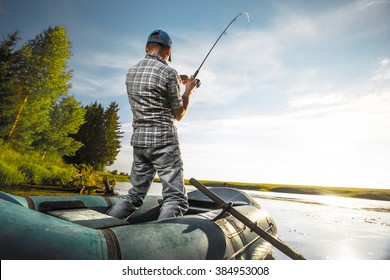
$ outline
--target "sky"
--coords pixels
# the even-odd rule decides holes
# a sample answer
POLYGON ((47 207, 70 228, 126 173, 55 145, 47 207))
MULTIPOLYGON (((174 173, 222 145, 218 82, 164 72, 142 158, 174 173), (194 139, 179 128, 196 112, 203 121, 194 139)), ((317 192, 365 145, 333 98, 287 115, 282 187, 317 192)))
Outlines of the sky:
POLYGON ((147 36, 155 29, 162 29, 171 36, 173 43, 171 66, 181 74, 193 74, 227 24, 240 12, 247 12, 250 19, 240 15, 221 39, 197 75, 203 84, 192 95, 189 111, 184 119, 177 123, 186 178, 240 182, 351 187, 390 188, 390 0, 324 1, 298 1, 200 0, 193 2, 174 1, 33 0, 0 0, 0 36, 19 30, 22 42, 31 39, 48 27, 60 25, 66 28, 71 42, 73 55, 68 64, 73 71, 71 94, 84 105, 97 101, 106 106, 115 100, 119 105, 120 120, 124 134, 121 150, 113 166, 107 169, 130 173, 133 149, 130 145, 132 115, 124 83, 127 70, 144 57, 147 36))

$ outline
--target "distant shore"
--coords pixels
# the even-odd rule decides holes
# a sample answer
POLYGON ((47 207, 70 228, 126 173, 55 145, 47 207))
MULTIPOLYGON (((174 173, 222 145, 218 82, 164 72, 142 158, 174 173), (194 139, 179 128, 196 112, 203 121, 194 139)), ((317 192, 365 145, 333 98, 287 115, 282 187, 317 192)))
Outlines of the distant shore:
MULTIPOLYGON (((272 184, 253 183, 233 182, 216 181, 206 180, 198 180, 200 182, 208 187, 224 187, 235 188, 245 190, 269 192, 291 193, 296 194, 319 195, 325 195, 377 200, 390 201, 390 189, 353 188, 345 187, 310 186, 300 185, 272 184)), ((63 195, 80 195, 76 192, 71 192, 65 188, 58 186, 44 186, 23 185, 19 186, 0 186, 0 191, 11 193, 17 195, 54 195, 58 196, 63 195)), ((190 185, 189 180, 185 180, 186 185, 190 185)), ((153 181, 160 182, 158 178, 153 181)))
MULTIPOLYGON (((336 196, 365 199, 390 201, 390 189, 382 189, 360 188, 338 187, 316 186, 297 185, 275 184, 250 183, 236 182, 210 181, 206 180, 199 180, 203 185, 210 187, 225 187, 241 189, 246 190, 270 192, 291 193, 297 194, 318 195, 325 195, 336 196)), ((186 179, 186 184, 190 184, 186 179)))

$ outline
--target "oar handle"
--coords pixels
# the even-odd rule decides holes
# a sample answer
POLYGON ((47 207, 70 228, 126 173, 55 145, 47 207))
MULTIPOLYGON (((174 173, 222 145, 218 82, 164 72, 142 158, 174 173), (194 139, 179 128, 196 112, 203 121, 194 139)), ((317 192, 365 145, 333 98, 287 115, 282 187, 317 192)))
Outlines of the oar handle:
POLYGON ((236 218, 272 245, 283 253, 290 257, 291 259, 298 260, 306 260, 303 256, 288 246, 280 240, 269 234, 261 228, 254 223, 249 219, 238 211, 233 207, 231 207, 231 204, 225 201, 195 179, 191 178, 189 182, 194 186, 200 191, 216 203, 218 208, 226 208, 226 211, 236 218))
POLYGON ((211 191, 205 186, 195 179, 193 178, 192 178, 188 181, 200 191, 216 203, 218 208, 223 208, 226 204, 227 206, 227 202, 226 202, 216 194, 211 191))

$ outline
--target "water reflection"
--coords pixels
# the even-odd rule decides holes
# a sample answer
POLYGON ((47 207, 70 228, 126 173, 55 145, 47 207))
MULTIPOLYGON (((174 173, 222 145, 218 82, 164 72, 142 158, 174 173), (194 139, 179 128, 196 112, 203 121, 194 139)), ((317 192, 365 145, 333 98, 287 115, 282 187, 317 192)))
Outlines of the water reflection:
MULTIPOLYGON (((315 260, 377 260, 390 259, 390 202, 328 196, 302 195, 275 193, 250 192, 250 194, 272 215, 276 222, 280 238, 287 244, 298 251, 308 259, 315 260)), ((118 183, 115 190, 121 194, 125 194, 130 187, 129 183, 118 183)), ((150 193, 155 194, 161 193, 161 184, 153 184, 150 193)), ((275 249, 272 254, 275 259, 290 259, 275 249)), ((194 190, 191 186, 188 190, 194 190)))

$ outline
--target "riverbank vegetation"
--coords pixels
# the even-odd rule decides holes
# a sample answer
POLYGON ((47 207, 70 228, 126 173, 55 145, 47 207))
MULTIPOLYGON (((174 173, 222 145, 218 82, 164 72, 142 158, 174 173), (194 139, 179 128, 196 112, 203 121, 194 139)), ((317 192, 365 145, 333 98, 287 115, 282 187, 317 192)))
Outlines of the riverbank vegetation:
POLYGON ((96 171, 103 171, 105 167, 113 163, 121 147, 120 140, 122 136, 118 114, 119 108, 117 103, 113 102, 106 108, 97 102, 84 106, 79 103, 73 95, 69 95, 73 70, 68 69, 68 60, 72 57, 71 46, 65 27, 60 26, 48 28, 34 38, 21 45, 18 31, 3 37, 0 48, 0 143, 2 150, 0 157, 0 186, 36 185, 57 186, 68 186, 75 182, 75 175, 84 185, 88 183, 88 177, 85 181, 83 173, 86 169, 96 171))
POLYGON ((0 185, 19 185, 23 184, 36 185, 45 185, 60 186, 66 184, 72 180, 72 176, 76 174, 77 170, 74 166, 64 163, 61 157, 52 155, 47 155, 43 161, 39 152, 31 151, 27 153, 21 153, 10 147, 10 144, 5 143, 0 139, 0 143, 2 151, 0 155, 0 185))
POLYGON ((47 191, 54 190, 62 193, 67 191, 80 192, 84 189, 94 189, 104 188, 103 181, 105 177, 113 186, 118 181, 129 181, 128 174, 117 174, 117 172, 95 171, 92 166, 84 165, 76 165, 66 164, 61 157, 53 155, 48 155, 43 162, 40 153, 32 151, 25 153, 21 153, 13 149, 9 144, 5 143, 0 138, 0 144, 2 147, 2 152, 0 155, 0 186, 2 191, 11 191, 16 190, 20 192, 24 189, 28 192, 39 189, 41 193, 46 189, 47 191))

